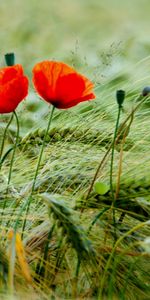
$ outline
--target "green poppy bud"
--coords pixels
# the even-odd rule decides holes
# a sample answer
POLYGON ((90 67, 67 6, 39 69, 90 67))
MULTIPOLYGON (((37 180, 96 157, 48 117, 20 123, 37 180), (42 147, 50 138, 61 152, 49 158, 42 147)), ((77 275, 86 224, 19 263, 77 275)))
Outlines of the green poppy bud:
POLYGON ((120 108, 121 106, 122 108, 123 101, 124 103, 125 95, 125 91, 123 90, 117 90, 116 95, 117 102, 120 108))
POLYGON ((13 53, 9 53, 5 54, 5 61, 7 66, 13 66, 15 63, 15 54, 13 53))

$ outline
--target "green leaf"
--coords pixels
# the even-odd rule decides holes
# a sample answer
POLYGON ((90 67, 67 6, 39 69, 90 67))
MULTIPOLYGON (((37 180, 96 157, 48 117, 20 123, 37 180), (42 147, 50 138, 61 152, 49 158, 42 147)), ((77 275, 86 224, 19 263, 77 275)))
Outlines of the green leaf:
POLYGON ((95 192, 98 194, 102 195, 106 194, 109 190, 109 186, 106 184, 102 182, 96 182, 94 186, 95 192))

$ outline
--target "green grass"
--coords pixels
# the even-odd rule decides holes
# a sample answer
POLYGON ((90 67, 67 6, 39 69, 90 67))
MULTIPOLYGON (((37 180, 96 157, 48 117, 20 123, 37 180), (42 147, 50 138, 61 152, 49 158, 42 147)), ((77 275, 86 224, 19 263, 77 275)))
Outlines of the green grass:
MULTIPOLYGON (((80 71, 91 78, 95 84, 96 100, 81 104, 68 110, 55 110, 51 128, 47 137, 44 153, 23 235, 23 242, 32 279, 29 284, 16 257, 14 273, 14 284, 10 290, 8 274, 8 268, 14 264, 9 258, 10 241, 7 233, 18 223, 17 232, 21 232, 25 215, 24 205, 31 193, 32 181, 50 110, 47 104, 40 100, 30 87, 29 97, 17 108, 20 124, 20 138, 14 162, 9 190, 6 195, 7 181, 11 156, 11 151, 3 163, 0 175, 0 209, 1 215, 0 228, 0 296, 3 299, 24 299, 30 295, 30 299, 91 299, 148 300, 150 292, 150 258, 149 249, 145 241, 149 234, 150 198, 150 161, 149 157, 150 127, 149 109, 150 100, 146 99, 136 112, 129 132, 124 144, 120 189, 115 208, 117 221, 123 212, 125 215, 122 223, 117 225, 116 234, 117 240, 115 245, 112 211, 112 199, 109 191, 106 195, 97 195, 93 188, 85 204, 85 199, 99 164, 108 150, 112 141, 117 114, 117 106, 115 95, 117 89, 126 89, 126 97, 120 123, 124 121, 129 114, 144 86, 149 85, 150 78, 149 71, 150 60, 149 53, 150 46, 148 41, 149 1, 107 1, 103 4, 98 1, 70 1, 64 0, 60 3, 56 1, 11 1, 3 1, 0 8, 1 16, 0 23, 1 53, 15 51, 17 62, 22 63, 27 73, 31 79, 31 70, 35 62, 44 59, 62 60, 74 66, 80 71), (4 201, 7 207, 3 210, 4 201)), ((116 190, 122 138, 115 146, 113 176, 113 189, 116 190)), ((110 151, 96 179, 109 185, 110 169, 110 151)), ((10 126, 5 143, 4 153, 11 148, 15 140, 16 125, 14 119, 10 126)), ((10 115, 0 115, 0 142, 10 115)), ((4 59, 1 55, 1 66, 4 59)))
MULTIPOLYGON (((145 250, 143 242, 148 235, 148 226, 145 222, 149 219, 149 169, 148 148, 150 137, 149 130, 149 118, 145 112, 144 104, 135 114, 134 120, 124 146, 123 161, 123 170, 121 176, 120 193, 117 201, 116 216, 118 220, 122 212, 126 213, 122 224, 118 225, 116 233, 118 240, 122 237, 108 270, 106 269, 107 263, 113 249, 114 237, 114 230, 112 221, 111 198, 110 194, 99 196, 92 191, 82 215, 80 211, 91 182, 99 163, 108 149, 112 139, 117 107, 115 99, 110 98, 102 104, 98 100, 83 104, 66 111, 55 111, 51 129, 47 137, 47 141, 29 213, 27 217, 24 235, 24 243, 27 254, 27 259, 31 272, 33 280, 31 287, 33 294, 33 298, 38 299, 37 293, 43 299, 48 299, 49 295, 65 299, 72 298, 98 299, 100 292, 99 287, 103 285, 102 298, 131 299, 148 299, 148 267, 149 255, 145 250), (134 226, 140 226, 139 230, 134 232, 134 226), (144 126, 144 134, 141 125, 141 121, 144 126)), ((44 133, 44 128, 47 117, 47 111, 46 116, 33 126, 32 130, 27 129, 22 132, 14 163, 11 182, 8 194, 5 195, 10 156, 4 162, 1 172, 1 210, 6 199, 6 207, 3 213, 1 226, 2 231, 3 249, 7 248, 7 230, 14 227, 16 220, 19 216, 18 230, 21 232, 25 211, 21 209, 31 192, 31 181, 34 175, 38 155, 44 133)), ((28 287, 23 275, 16 268, 15 273, 15 289, 18 296, 22 293, 26 294, 28 287)), ((110 160, 109 155, 104 166, 98 176, 99 180, 109 184, 110 160)), ((116 184, 121 140, 116 147, 113 179, 114 189, 116 184)), ((125 111, 122 115, 121 123, 131 111, 132 101, 136 96, 132 95, 124 105, 125 111)), ((7 139, 7 150, 14 135, 14 124, 10 129, 7 139)), ((107 100, 107 94, 112 93, 108 83, 107 93, 102 91, 102 98, 107 100)), ((47 104, 43 104, 43 109, 47 110, 47 104)), ((29 119, 34 115, 27 113, 29 119)), ((2 257, 2 265, 4 265, 4 258, 2 257)), ((2 283, 2 292, 5 287, 2 283)), ((101 98, 101 91, 98 96, 101 98)))

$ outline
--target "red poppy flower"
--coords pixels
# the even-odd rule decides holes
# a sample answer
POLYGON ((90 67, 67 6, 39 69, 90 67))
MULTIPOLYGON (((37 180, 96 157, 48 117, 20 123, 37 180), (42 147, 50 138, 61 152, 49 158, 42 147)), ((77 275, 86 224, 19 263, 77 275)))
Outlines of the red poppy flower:
POLYGON ((23 73, 23 69, 21 65, 17 64, 17 65, 5 67, 0 69, 0 114, 13 112, 21 101, 27 96, 28 92, 28 79, 23 73))
POLYGON ((92 90, 94 85, 91 81, 82 75, 78 73, 71 67, 61 62, 45 61, 38 63, 34 66, 33 71, 33 83, 36 90, 43 99, 52 104, 56 107, 62 109, 66 109, 76 105, 81 102, 88 100, 94 99, 95 96, 92 90))

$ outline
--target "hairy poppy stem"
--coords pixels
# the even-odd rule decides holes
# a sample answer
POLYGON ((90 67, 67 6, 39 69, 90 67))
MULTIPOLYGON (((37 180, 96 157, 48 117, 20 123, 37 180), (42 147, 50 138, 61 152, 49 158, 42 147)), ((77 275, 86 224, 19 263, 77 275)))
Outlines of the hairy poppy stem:
POLYGON ((53 105, 52 108, 50 116, 48 123, 48 124, 44 137, 43 142, 40 153, 38 160, 38 161, 34 177, 33 182, 31 193, 31 196, 34 191, 36 181, 38 174, 41 161, 44 149, 47 136, 48 132, 49 131, 52 119, 54 110, 55 108, 53 105))
POLYGON ((119 160, 118 173, 117 183, 116 186, 115 199, 117 199, 119 193, 120 183, 121 175, 122 171, 122 167, 123 153, 123 149, 125 141, 129 131, 134 118, 134 114, 132 114, 131 117, 130 121, 126 128, 125 129, 121 143, 120 156, 119 160))
POLYGON ((48 132, 49 131, 52 119, 55 107, 53 105, 51 111, 50 116, 47 127, 44 137, 41 149, 39 156, 37 165, 35 173, 33 180, 32 188, 31 189, 31 193, 27 200, 26 204, 25 202, 26 212, 25 218, 24 220, 22 230, 22 236, 25 229, 27 216, 29 211, 30 206, 32 199, 32 195, 34 191, 35 187, 36 181, 38 174, 40 166, 43 153, 44 149, 47 136, 48 132))
MULTIPOLYGON (((112 143, 111 161, 110 168, 110 191, 112 198, 112 202, 113 216, 113 220, 114 228, 116 227, 115 212, 114 205, 115 207, 115 196, 113 190, 113 169, 114 155, 115 145, 118 129, 119 123, 121 112, 122 106, 119 105, 118 108, 118 113, 116 123, 114 134, 113 140, 112 143)), ((114 236, 116 237, 116 232, 114 232, 114 236)))
POLYGON ((10 119, 4 131, 3 137, 0 150, 0 170, 2 166, 2 157, 4 146, 6 136, 7 132, 8 129, 13 119, 14 114, 12 114, 10 119))
POLYGON ((16 138, 13 151, 11 160, 10 164, 10 168, 8 178, 7 191, 8 189, 11 178, 13 164, 16 150, 18 142, 19 136, 19 130, 20 132, 19 124, 19 120, 16 112, 14 110, 13 115, 14 115, 16 119, 17 129, 16 138))
MULTIPOLYGON (((7 185, 6 194, 8 193, 9 184, 11 179, 12 169, 15 155, 16 149, 18 143, 19 135, 19 120, 17 115, 15 111, 14 111, 8 124, 10 125, 10 121, 12 121, 13 117, 14 116, 15 116, 17 125, 17 129, 16 138, 13 150, 12 157, 11 159, 9 172, 7 185)), ((7 200, 7 198, 6 198, 3 205, 3 211, 2 209, 1 219, 2 217, 6 206, 7 200)), ((5 134, 6 136, 6 131, 7 131, 5 128, 5 134)), ((0 168, 1 166, 3 164, 0 164, 0 168)), ((7 124, 7 128, 8 130, 8 126, 7 124)), ((4 161, 3 159, 2 161, 4 161)))
POLYGON ((113 215, 113 219, 114 233, 114 241, 118 240, 117 239, 116 230, 116 225, 115 208, 115 202, 116 200, 115 195, 113 191, 113 171, 114 153, 116 140, 118 132, 119 123, 122 107, 123 101, 124 103, 125 95, 125 91, 123 90, 117 90, 116 94, 116 98, 118 105, 118 113, 115 127, 114 136, 112 143, 111 161, 110 168, 110 191, 112 198, 112 203, 111 207, 113 215))

